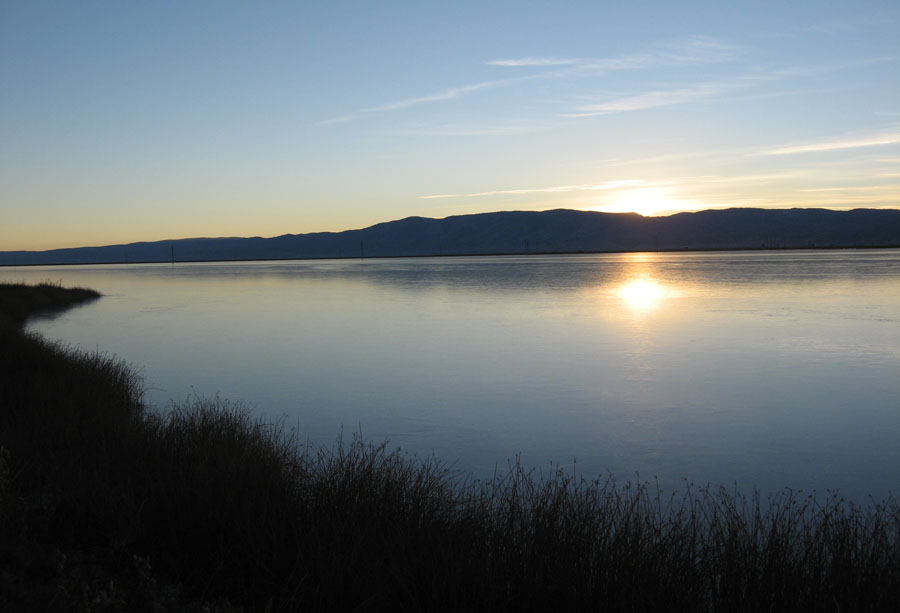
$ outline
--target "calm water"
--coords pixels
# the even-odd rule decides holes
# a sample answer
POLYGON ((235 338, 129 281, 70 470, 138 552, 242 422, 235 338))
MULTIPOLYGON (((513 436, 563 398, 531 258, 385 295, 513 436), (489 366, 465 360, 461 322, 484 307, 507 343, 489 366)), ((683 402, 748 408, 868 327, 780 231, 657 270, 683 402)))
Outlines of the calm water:
POLYGON ((329 443, 342 431, 398 446, 420 456, 434 454, 464 471, 487 477, 518 454, 526 465, 546 470, 552 462, 594 475, 612 472, 618 480, 657 477, 666 489, 680 484, 680 479, 760 488, 837 489, 852 499, 900 493, 900 250, 866 251, 595 255, 59 267, 0 269, 0 281, 49 280, 99 289, 106 297, 56 318, 33 321, 31 328, 51 338, 125 358, 144 375, 148 400, 161 409, 195 394, 245 401, 266 418, 285 416, 313 443, 329 443))

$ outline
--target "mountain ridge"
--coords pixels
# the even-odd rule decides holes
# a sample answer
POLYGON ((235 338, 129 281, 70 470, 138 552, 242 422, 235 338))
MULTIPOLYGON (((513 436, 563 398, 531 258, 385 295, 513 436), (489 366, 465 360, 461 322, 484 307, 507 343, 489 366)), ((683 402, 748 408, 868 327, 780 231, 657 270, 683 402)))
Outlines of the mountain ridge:
POLYGON ((563 209, 540 211, 502 211, 433 218, 413 216, 352 230, 258 237, 186 238, 89 247, 66 248, 41 251, 0 251, 0 265, 80 264, 185 261, 221 261, 460 255, 498 255, 503 254, 809 248, 900 247, 900 209, 855 209, 851 210, 730 208, 678 213, 663 217, 644 217, 636 213, 609 213, 563 209))

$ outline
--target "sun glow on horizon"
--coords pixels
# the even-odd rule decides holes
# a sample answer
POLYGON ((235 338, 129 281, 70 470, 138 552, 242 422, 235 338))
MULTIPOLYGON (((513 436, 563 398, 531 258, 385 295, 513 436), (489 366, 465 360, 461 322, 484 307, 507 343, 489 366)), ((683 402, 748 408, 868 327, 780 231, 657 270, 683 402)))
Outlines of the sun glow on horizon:
POLYGON ((601 212, 624 213, 632 212, 645 216, 657 216, 687 210, 695 210, 703 206, 699 203, 691 200, 673 199, 667 190, 657 187, 642 187, 638 188, 620 190, 613 196, 608 204, 596 205, 593 209, 601 212))

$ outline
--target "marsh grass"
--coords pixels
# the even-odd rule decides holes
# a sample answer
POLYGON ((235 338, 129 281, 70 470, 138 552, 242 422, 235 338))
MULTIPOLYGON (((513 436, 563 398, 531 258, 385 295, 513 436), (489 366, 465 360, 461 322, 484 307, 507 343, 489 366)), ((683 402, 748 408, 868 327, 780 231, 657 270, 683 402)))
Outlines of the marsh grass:
POLYGON ((384 610, 446 611, 659 610, 743 611, 780 610, 858 611, 890 609, 900 591, 900 506, 895 498, 860 506, 830 494, 816 496, 788 490, 766 497, 685 483, 679 491, 663 493, 654 483, 588 480, 559 469, 543 474, 525 470, 517 460, 487 483, 469 479, 434 458, 422 459, 354 437, 319 449, 299 444, 296 431, 252 419, 245 408, 215 399, 193 399, 160 414, 143 406, 139 379, 123 362, 97 354, 78 352, 14 330, 5 330, 0 340, 0 607, 6 610, 240 610, 251 611, 384 610))
POLYGON ((60 282, 53 282, 48 280, 36 284, 14 283, 0 283, 0 328, 18 326, 22 324, 27 317, 61 310, 79 303, 99 298, 101 294, 94 290, 83 288, 63 288, 60 282))

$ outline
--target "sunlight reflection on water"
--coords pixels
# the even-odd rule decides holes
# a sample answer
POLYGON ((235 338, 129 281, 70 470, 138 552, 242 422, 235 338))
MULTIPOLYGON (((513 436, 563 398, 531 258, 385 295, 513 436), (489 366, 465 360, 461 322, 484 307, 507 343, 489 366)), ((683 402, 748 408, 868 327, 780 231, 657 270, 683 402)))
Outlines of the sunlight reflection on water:
POLYGON ((639 277, 630 280, 618 288, 617 293, 624 301, 629 308, 639 313, 652 310, 660 306, 661 302, 669 295, 670 291, 660 283, 649 277, 639 277))

